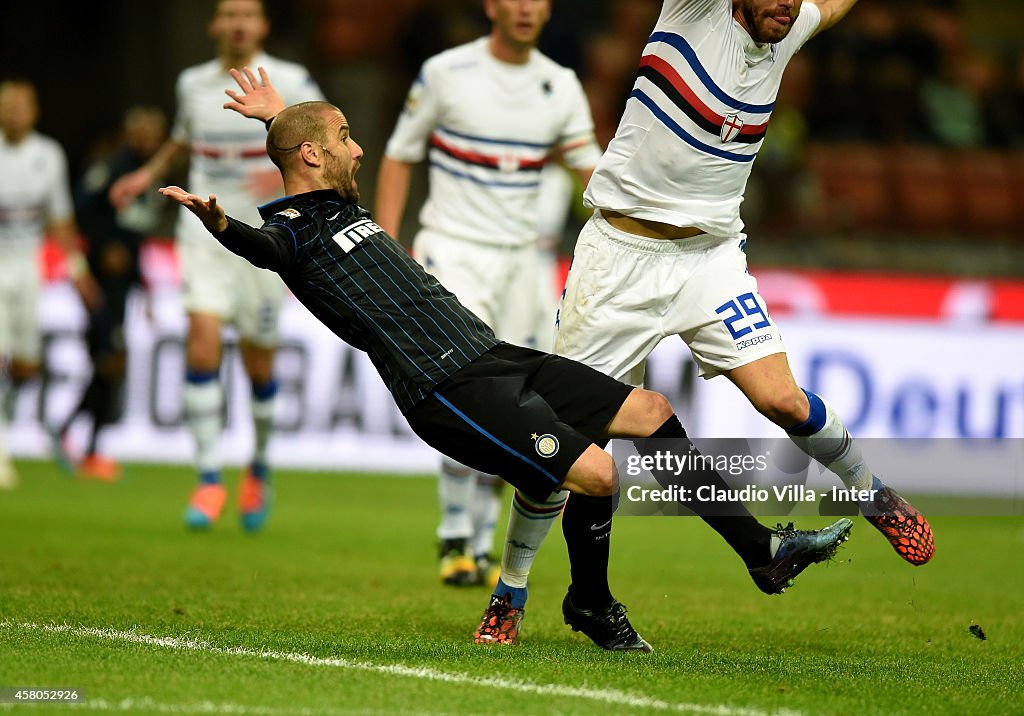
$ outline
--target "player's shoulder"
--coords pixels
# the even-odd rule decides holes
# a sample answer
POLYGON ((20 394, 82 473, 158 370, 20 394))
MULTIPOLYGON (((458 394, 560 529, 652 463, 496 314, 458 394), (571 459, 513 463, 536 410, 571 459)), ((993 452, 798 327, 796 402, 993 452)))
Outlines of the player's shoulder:
POLYGON ((296 227, 307 225, 320 219, 327 215, 338 211, 343 203, 339 196, 331 190, 320 190, 283 197, 258 208, 265 221, 288 224, 296 227))
POLYGON ((55 139, 47 135, 36 132, 32 132, 26 139, 27 144, 33 151, 63 159, 65 155, 62 145, 55 139))
POLYGON ((424 72, 428 74, 449 74, 458 72, 478 66, 485 56, 486 48, 486 38, 480 38, 443 51, 429 58, 424 64, 424 72))
POLYGON ((262 66, 266 68, 272 80, 276 76, 286 74, 295 77, 305 77, 309 75, 309 71, 305 66, 298 62, 281 58, 264 53, 253 59, 253 64, 257 66, 262 66))
POLYGON ((552 79, 557 82, 569 84, 578 84, 579 80, 574 70, 558 63, 537 49, 535 49, 531 52, 530 61, 531 66, 535 72, 542 74, 552 79))
POLYGON ((190 66, 182 70, 178 76, 178 85, 190 84, 221 72, 221 64, 219 60, 215 58, 198 64, 190 66))

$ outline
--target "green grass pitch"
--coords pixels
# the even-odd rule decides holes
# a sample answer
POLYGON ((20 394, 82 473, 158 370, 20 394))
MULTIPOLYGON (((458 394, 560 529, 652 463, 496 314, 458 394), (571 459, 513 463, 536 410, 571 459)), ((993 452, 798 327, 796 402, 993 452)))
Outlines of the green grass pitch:
MULTIPOLYGON (((114 485, 78 482, 47 464, 21 462, 22 485, 0 495, 0 687, 79 687, 88 699, 80 707, 0 706, 17 713, 200 713, 275 716, 288 714, 693 713, 714 715, 919 713, 972 714, 1024 713, 1024 519, 1017 517, 935 517, 937 551, 933 563, 917 569, 905 564, 862 519, 834 562, 809 568, 786 595, 768 598, 753 587, 740 562, 710 530, 694 518, 621 518, 613 530, 612 587, 638 629, 656 648, 652 655, 605 653, 562 624, 559 607, 568 576, 564 544, 556 528, 536 563, 520 646, 477 648, 470 638, 488 595, 484 589, 454 590, 437 584, 433 533, 436 516, 433 479, 278 472, 273 514, 263 534, 243 534, 232 507, 210 533, 187 533, 179 519, 192 479, 189 470, 132 465, 127 478, 114 485), (981 625, 986 641, 969 634, 971 624, 981 625)), ((801 517, 797 527, 819 526, 824 518, 801 517)))

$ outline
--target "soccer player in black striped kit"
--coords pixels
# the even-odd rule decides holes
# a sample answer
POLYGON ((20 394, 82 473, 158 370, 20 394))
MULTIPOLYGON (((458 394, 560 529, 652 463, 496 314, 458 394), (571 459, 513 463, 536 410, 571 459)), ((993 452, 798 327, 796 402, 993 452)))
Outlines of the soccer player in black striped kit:
MULTIPOLYGON (((363 151, 350 136, 347 121, 339 109, 325 102, 308 102, 270 113, 253 110, 250 97, 249 116, 272 117, 267 140, 268 154, 282 171, 287 197, 260 208, 265 224, 259 230, 227 217, 214 196, 204 199, 175 186, 159 190, 192 211, 222 245, 260 267, 276 271, 302 303, 340 338, 367 352, 414 431, 435 449, 479 470, 503 475, 519 489, 539 501, 560 488, 572 491, 562 519, 570 558, 572 582, 562 608, 567 623, 607 650, 652 650, 630 625, 623 606, 612 597, 606 578, 616 476, 614 461, 598 444, 611 437, 686 437, 681 425, 664 396, 620 383, 574 361, 497 341, 490 329, 412 259, 359 205, 355 174, 363 151)), ((772 533, 748 515, 735 523, 735 535, 763 553, 761 578, 785 583, 810 564, 828 558, 850 530, 848 519, 819 532, 772 533)), ((518 634, 518 621, 503 613, 496 620, 518 634)), ((242 88, 261 85, 248 70, 242 88)), ((262 71, 262 87, 273 89, 262 71)))

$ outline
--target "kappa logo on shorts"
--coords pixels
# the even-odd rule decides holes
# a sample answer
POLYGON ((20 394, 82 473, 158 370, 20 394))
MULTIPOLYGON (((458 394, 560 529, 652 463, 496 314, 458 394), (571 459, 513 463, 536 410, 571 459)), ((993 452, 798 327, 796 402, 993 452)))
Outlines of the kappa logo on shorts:
POLYGON ((558 453, 560 446, 558 439, 553 434, 548 434, 538 435, 535 433, 530 436, 535 442, 535 451, 542 457, 548 458, 552 457, 558 453))
POLYGON ((301 216, 300 212, 293 208, 289 208, 282 211, 276 213, 275 215, 279 216, 283 216, 289 219, 295 219, 301 216))

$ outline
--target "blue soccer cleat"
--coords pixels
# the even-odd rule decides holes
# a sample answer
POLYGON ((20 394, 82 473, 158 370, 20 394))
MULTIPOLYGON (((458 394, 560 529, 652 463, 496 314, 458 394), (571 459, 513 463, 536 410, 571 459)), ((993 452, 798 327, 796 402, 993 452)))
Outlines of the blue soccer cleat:
POLYGON ((818 531, 795 530, 792 523, 785 527, 780 524, 773 533, 773 542, 777 541, 778 546, 772 559, 767 565, 747 570, 759 589, 767 594, 781 594, 792 584, 794 579, 805 569, 812 564, 831 559, 841 544, 847 540, 853 525, 851 520, 844 518, 818 531))

